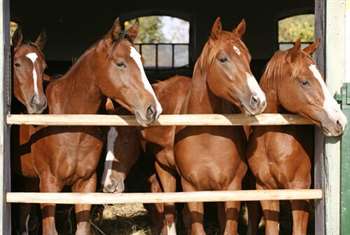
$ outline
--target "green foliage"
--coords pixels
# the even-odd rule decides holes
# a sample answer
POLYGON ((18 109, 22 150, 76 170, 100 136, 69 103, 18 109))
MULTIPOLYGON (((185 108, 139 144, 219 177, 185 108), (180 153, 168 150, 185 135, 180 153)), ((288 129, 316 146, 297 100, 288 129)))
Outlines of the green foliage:
POLYGON ((302 42, 309 42, 314 41, 314 15, 299 15, 297 16, 289 17, 279 21, 278 24, 278 41, 281 42, 294 42, 299 38, 300 38, 302 42))
MULTIPOLYGON (((140 26, 138 35, 135 41, 135 43, 158 43, 164 41, 164 37, 162 31, 161 32, 162 22, 158 16, 148 16, 146 17, 142 17, 138 18, 140 26)), ((125 23, 125 27, 126 29, 135 23, 136 19, 132 19, 134 20, 126 21, 125 23)))

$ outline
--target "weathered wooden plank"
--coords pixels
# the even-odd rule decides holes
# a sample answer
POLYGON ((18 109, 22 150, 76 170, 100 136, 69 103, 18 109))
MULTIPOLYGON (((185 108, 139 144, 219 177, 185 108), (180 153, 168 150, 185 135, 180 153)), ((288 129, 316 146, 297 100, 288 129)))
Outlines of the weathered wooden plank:
MULTIPOLYGON (((263 114, 255 116, 250 116, 243 114, 220 115, 220 114, 187 114, 183 115, 161 115, 158 121, 151 125, 154 126, 170 126, 175 125, 198 126, 212 126, 251 125, 255 126, 260 125, 304 125, 311 124, 310 121, 302 117, 295 115, 267 114, 263 114)), ((116 115, 50 115, 41 114, 37 115, 7 115, 7 124, 41 125, 68 126, 76 126, 80 125, 87 126, 136 126, 140 125, 136 121, 135 117, 131 115, 120 116, 116 115)))
MULTIPOLYGON (((345 32, 344 34, 345 26, 345 0, 327 0, 326 7, 326 83, 332 95, 339 93, 345 76, 345 51, 344 47, 345 43, 345 32)), ((325 151, 325 170, 326 174, 325 185, 326 219, 325 217, 326 225, 326 235, 340 235, 340 158, 341 160, 340 151, 340 138, 326 138, 325 151)))
MULTIPOLYGON (((326 43, 325 29, 326 17, 326 0, 315 0, 315 37, 321 39, 320 44, 315 54, 316 59, 316 63, 322 75, 325 75, 325 71, 326 65, 325 57, 326 49, 325 51, 326 43)), ((314 187, 324 189, 324 173, 325 169, 324 162, 324 149, 325 137, 321 132, 319 128, 315 128, 314 145, 315 150, 314 163, 314 187)), ((325 222, 325 202, 324 198, 315 202, 315 221, 314 234, 321 235, 326 235, 325 222)))
POLYGON ((1 204, 0 209, 0 235, 7 235, 11 234, 11 211, 10 204, 6 203, 5 193, 11 190, 10 177, 10 130, 5 121, 5 114, 8 113, 9 108, 10 96, 10 52, 9 31, 10 13, 9 0, 0 0, 1 11, 0 12, 0 45, 2 45, 0 49, 0 91, 2 92, 0 100, 0 172, 1 176, 0 189, 0 200, 1 204))
POLYGON ((210 191, 188 192, 164 193, 119 193, 115 194, 101 193, 7 193, 7 202, 14 203, 45 203, 68 204, 109 204, 132 203, 153 203, 176 202, 208 202, 231 201, 245 201, 268 200, 287 200, 310 199, 322 199, 322 190, 318 189, 301 189, 299 190, 248 190, 226 191, 210 191))

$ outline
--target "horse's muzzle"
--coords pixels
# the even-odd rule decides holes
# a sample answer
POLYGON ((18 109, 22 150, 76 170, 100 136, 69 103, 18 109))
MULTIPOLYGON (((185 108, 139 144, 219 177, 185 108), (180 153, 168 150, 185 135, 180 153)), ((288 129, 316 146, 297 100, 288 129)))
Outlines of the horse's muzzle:
POLYGON ((104 184, 103 191, 103 192, 108 193, 120 193, 124 191, 125 189, 124 181, 123 180, 119 181, 114 180, 110 180, 110 182, 108 182, 105 186, 104 184))
POLYGON ((243 105, 247 113, 251 115, 254 115, 262 113, 265 109, 267 104, 266 101, 265 97, 259 97, 258 95, 254 94, 250 97, 249 102, 248 106, 243 103, 243 105))
POLYGON ((146 127, 148 126, 158 119, 159 115, 159 113, 158 113, 155 105, 152 104, 148 106, 147 107, 143 112, 135 111, 135 114, 137 122, 142 126, 146 127))
POLYGON ((47 105, 47 100, 45 96, 37 97, 39 96, 34 95, 31 100, 30 105, 27 107, 28 113, 33 114, 39 114, 43 112, 46 109, 47 105))

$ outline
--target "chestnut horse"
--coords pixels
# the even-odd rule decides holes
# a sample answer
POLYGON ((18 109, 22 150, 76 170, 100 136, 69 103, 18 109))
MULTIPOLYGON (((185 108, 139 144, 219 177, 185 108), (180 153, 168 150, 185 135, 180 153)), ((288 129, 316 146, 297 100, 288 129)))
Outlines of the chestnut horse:
MULTIPOLYGON (((267 107, 264 112, 273 113, 296 113, 309 119, 323 130, 324 134, 328 136, 340 136, 343 132, 347 121, 339 106, 330 94, 313 60, 310 55, 316 50, 318 42, 313 43, 303 50, 300 47, 300 41, 297 41, 292 49, 276 52, 269 62, 260 82, 261 86, 267 97, 267 107)), ((256 189, 308 189, 311 185, 311 164, 313 147, 312 129, 302 126, 258 126, 253 128, 248 147, 247 154, 249 167, 256 178, 256 189)), ((290 201, 292 210, 293 226, 293 234, 307 234, 307 230, 310 202, 306 200, 290 201)), ((261 201, 265 220, 265 234, 274 235, 279 235, 279 201, 261 201)))
MULTIPOLYGON (((44 32, 40 33, 35 42, 24 43, 21 28, 18 28, 14 34, 12 39, 13 43, 12 66, 13 76, 13 94, 16 99, 11 100, 13 107, 12 112, 19 113, 28 113, 30 114, 43 112, 47 106, 47 100, 43 90, 43 80, 48 80, 49 78, 44 72, 46 68, 46 64, 44 54, 42 53, 46 40, 46 33, 44 32)), ((12 142, 11 146, 12 152, 16 155, 11 158, 11 164, 13 172, 14 189, 19 188, 20 191, 33 191, 36 187, 37 181, 31 179, 27 179, 21 176, 20 171, 21 160, 17 154, 23 151, 31 152, 29 147, 25 151, 26 146, 20 146, 29 140, 23 137, 20 133, 30 132, 33 127, 31 126, 14 126, 11 128, 12 142)), ((19 204, 14 206, 14 214, 16 214, 15 226, 19 234, 28 234, 29 230, 34 229, 36 224, 32 224, 29 215, 31 208, 30 204, 19 204)))
MULTIPOLYGON (((161 113, 162 109, 146 76, 142 65, 140 55, 133 46, 132 41, 137 36, 138 24, 133 25, 127 32, 122 30, 118 18, 108 33, 83 54, 67 73, 59 79, 51 82, 46 90, 50 114, 92 114, 97 113, 99 107, 106 97, 110 97, 135 115, 140 125, 146 126, 155 121, 161 113)), ((103 145, 104 138, 102 129, 97 127, 43 127, 37 129, 35 133, 30 133, 31 152, 26 157, 26 164, 22 164, 22 173, 28 177, 38 177, 40 181, 39 188, 41 192, 60 192, 64 186, 71 186, 73 192, 94 192, 96 188, 96 169, 103 145)), ((80 204, 75 206, 77 226, 76 234, 92 234, 89 222, 91 205, 80 204)), ((55 204, 41 204, 42 212, 43 234, 57 234, 55 223, 55 204)))
POLYGON ((18 28, 13 36, 13 56, 12 60, 13 76, 13 92, 14 96, 25 108, 24 113, 34 114, 35 113, 42 113, 47 106, 47 100, 43 90, 43 81, 46 76, 44 72, 46 68, 46 64, 44 55, 42 51, 46 41, 46 34, 43 32, 38 36, 35 42, 24 43, 21 28, 18 28))
MULTIPOLYGON (((124 191, 124 181, 131 168, 137 160, 140 154, 140 149, 146 145, 150 145, 155 155, 173 151, 174 140, 176 131, 181 127, 170 126, 168 127, 154 127, 148 127, 141 130, 136 127, 111 127, 108 132, 107 139, 107 152, 104 167, 104 173, 101 181, 104 192, 115 193, 119 193, 124 191)), ((185 102, 191 83, 191 78, 182 76, 175 76, 163 81, 158 82, 152 85, 156 95, 163 109, 163 114, 179 114, 185 102)), ((108 99, 106 106, 108 112, 116 114, 123 114, 114 106, 112 102, 108 99)))
MULTIPOLYGON (((154 127, 145 128, 141 130, 134 127, 110 127, 107 138, 107 152, 102 180, 103 191, 111 193, 119 193, 124 191, 124 181, 131 168, 137 160, 140 154, 141 147, 149 149, 155 155, 162 156, 173 155, 173 151, 175 135, 182 127, 178 126, 154 127)), ((156 95, 161 104, 164 114, 180 114, 188 95, 191 85, 191 78, 182 76, 174 76, 164 81, 158 82, 152 85, 156 95)), ((158 204, 154 206, 150 204, 148 208, 153 221, 152 234, 160 234, 162 229, 165 234, 168 227, 164 226, 162 220, 164 209, 162 204, 158 204)), ((161 192, 162 190, 156 176, 151 169, 151 175, 148 179, 149 190, 153 192, 161 192)), ((107 102, 106 107, 109 112, 121 114, 111 102, 107 102)))
MULTIPOLYGON (((218 18, 213 25, 210 37, 195 65, 190 93, 187 106, 183 113, 195 114, 228 113, 243 111, 251 115, 259 114, 265 109, 266 105, 265 95, 252 74, 249 65, 251 58, 248 50, 241 39, 245 31, 245 22, 243 21, 231 32, 222 30, 220 19, 218 18)), ((237 190, 241 189, 242 180, 246 173, 247 169, 245 158, 246 137, 242 127, 229 127, 211 126, 197 127, 191 126, 183 129, 176 135, 174 148, 175 154, 175 159, 156 158, 156 170, 164 191, 175 191, 175 179, 164 166, 176 167, 181 178, 181 184, 184 191, 219 190, 237 190)), ((237 234, 240 202, 226 202, 219 205, 219 217, 224 219, 220 220, 222 232, 226 234, 237 234)), ((203 223, 203 203, 189 202, 188 207, 191 224, 190 234, 205 234, 203 223)), ((167 212, 167 206, 165 203, 165 216, 170 216, 167 212)), ((167 226, 172 226, 167 220, 167 226)))
MULTIPOLYGON (((231 107, 227 108, 227 103, 221 97, 252 114, 261 113, 265 106, 265 97, 249 69, 250 55, 241 38, 245 30, 245 21, 241 22, 233 32, 222 31, 219 17, 214 24, 211 36, 195 66, 194 77, 190 85, 190 79, 186 81, 186 89, 173 89, 173 93, 167 92, 160 94, 156 92, 160 99, 163 107, 167 105, 167 113, 213 113, 232 112, 231 107), (168 105, 163 104, 167 99, 168 105), (186 107, 189 100, 189 108, 186 107)), ((153 175, 150 179, 153 191, 175 192, 176 188, 175 174, 177 168, 180 174, 186 174, 181 178, 187 177, 184 166, 197 168, 196 171, 208 166, 221 171, 221 167, 226 170, 227 176, 215 177, 207 181, 210 185, 203 187, 199 186, 197 190, 208 189, 231 189, 231 182, 237 183, 239 189, 241 179, 244 175, 246 166, 243 161, 245 137, 242 128, 212 127, 207 128, 193 127, 187 127, 180 135, 187 135, 187 131, 195 130, 197 134, 206 136, 205 144, 209 149, 199 149, 194 146, 202 145, 195 140, 191 140, 192 148, 197 150, 193 155, 198 159, 205 158, 214 151, 215 146, 210 144, 212 140, 217 144, 221 144, 220 153, 222 149, 228 149, 224 155, 218 154, 218 159, 226 157, 224 160, 210 161, 203 160, 204 165, 187 155, 188 163, 181 155, 174 157, 174 143, 175 133, 179 131, 182 127, 152 127, 142 130, 142 136, 147 142, 155 144, 156 160, 155 166, 161 185, 153 175), (235 154, 239 151, 239 155, 235 154)), ((108 175, 112 180, 103 188, 107 191, 115 191, 120 186, 121 176, 118 172, 118 166, 123 165, 124 158, 117 150, 118 142, 116 146, 110 145, 116 153, 118 160, 115 160, 116 173, 112 172, 108 175)), ((164 204, 165 219, 161 234, 175 234, 175 211, 173 203, 164 204)), ((192 210, 193 225, 201 223, 202 219, 192 210)), ((181 150, 187 144, 179 141, 177 151, 181 150)), ((196 229, 203 225, 193 226, 192 233, 200 233, 196 229)), ((231 232, 227 226, 226 232, 231 232)), ((239 206, 238 202, 233 204, 239 206)), ((195 174, 199 177, 203 175, 195 174)), ((228 213, 233 212, 228 209, 228 213)), ((198 228, 204 232, 203 228, 198 228)), ((185 190, 189 188, 185 186, 185 190)))

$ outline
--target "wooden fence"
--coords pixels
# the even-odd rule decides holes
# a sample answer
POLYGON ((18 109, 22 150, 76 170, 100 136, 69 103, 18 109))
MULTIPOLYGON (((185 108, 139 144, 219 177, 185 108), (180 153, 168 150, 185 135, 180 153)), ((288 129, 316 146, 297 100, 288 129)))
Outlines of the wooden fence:
MULTIPOLYGON (((298 190, 249 190, 227 191, 176 192, 172 193, 121 193, 117 194, 99 193, 26 193, 8 192, 5 200, 9 203, 45 203, 68 204, 106 204, 129 203, 151 203, 174 202, 187 202, 191 201, 196 202, 233 201, 279 200, 322 199, 322 189, 300 189, 298 190)), ((312 123, 306 119, 296 115, 268 114, 262 114, 255 116, 250 116, 243 114, 232 114, 228 115, 214 114, 193 114, 189 115, 161 115, 158 121, 151 126, 168 126, 175 125, 198 126, 235 126, 248 125, 252 126, 273 125, 310 125, 312 123)), ((26 125, 42 125, 65 126, 139 126, 134 116, 126 115, 124 116, 112 115, 15 115, 9 114, 6 119, 7 124, 26 125)))

